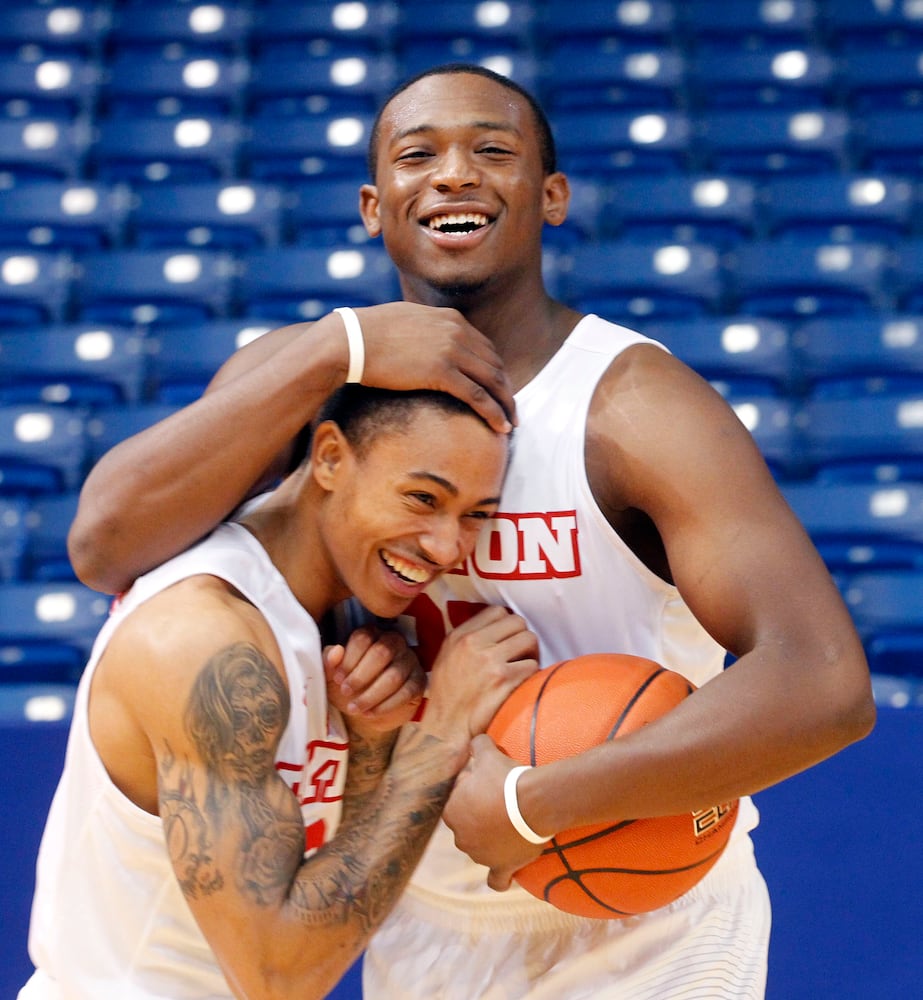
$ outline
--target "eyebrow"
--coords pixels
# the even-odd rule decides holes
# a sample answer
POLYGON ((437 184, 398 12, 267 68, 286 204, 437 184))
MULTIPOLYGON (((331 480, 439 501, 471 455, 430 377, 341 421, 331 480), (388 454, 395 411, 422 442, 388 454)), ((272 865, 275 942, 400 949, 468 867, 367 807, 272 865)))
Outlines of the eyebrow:
MULTIPOLYGON (((507 132, 520 137, 520 131, 508 122, 498 122, 497 121, 475 121, 469 123, 464 127, 507 132)), ((414 135, 438 131, 440 126, 425 123, 417 125, 410 126, 395 133, 390 141, 399 141, 414 135)))
MULTIPOLYGON (((435 483, 439 485, 454 497, 459 496, 459 490, 453 483, 443 477, 433 473, 421 471, 409 473, 409 478, 413 479, 424 480, 435 483)), ((482 499, 474 506, 498 505, 500 501, 500 496, 495 496, 482 499)))

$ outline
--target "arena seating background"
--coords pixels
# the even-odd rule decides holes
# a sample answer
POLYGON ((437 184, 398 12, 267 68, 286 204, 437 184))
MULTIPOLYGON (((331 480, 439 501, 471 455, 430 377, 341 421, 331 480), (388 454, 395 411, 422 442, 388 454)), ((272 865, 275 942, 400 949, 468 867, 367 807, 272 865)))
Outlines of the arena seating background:
MULTIPOLYGON (((356 208, 369 124, 382 97, 405 75, 455 59, 483 62, 535 90, 548 110, 575 194, 569 223, 547 234, 547 283, 562 299, 658 337, 717 386, 747 425, 841 586, 863 636, 875 676, 882 721, 869 741, 759 797, 765 816, 756 842, 776 900, 770 998, 905 996, 920 982, 920 860, 909 844, 921 815, 923 639, 923 4, 882 0, 653 0, 401 3, 76 2, 0 5, 0 718, 4 851, 0 996, 12 996, 27 972, 24 943, 35 848, 60 762, 73 687, 108 602, 75 582, 63 545, 81 480, 103 450, 198 395, 211 374, 236 347, 276 325, 399 296, 395 276, 379 243, 367 242, 356 208)), ((336 995, 354 995, 352 978, 336 995)))

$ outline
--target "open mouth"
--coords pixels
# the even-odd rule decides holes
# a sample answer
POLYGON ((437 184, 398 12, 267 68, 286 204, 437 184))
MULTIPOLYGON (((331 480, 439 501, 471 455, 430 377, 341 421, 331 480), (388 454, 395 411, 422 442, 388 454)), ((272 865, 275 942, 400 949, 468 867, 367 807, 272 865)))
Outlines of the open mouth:
POLYGON ((381 550, 379 554, 382 560, 392 573, 406 584, 415 586, 428 582, 432 574, 427 570, 403 559, 395 554, 381 550))
POLYGON ((469 213, 453 213, 434 216, 426 223, 429 229, 445 234, 460 235, 467 235, 485 227, 491 221, 487 215, 477 212, 469 213))

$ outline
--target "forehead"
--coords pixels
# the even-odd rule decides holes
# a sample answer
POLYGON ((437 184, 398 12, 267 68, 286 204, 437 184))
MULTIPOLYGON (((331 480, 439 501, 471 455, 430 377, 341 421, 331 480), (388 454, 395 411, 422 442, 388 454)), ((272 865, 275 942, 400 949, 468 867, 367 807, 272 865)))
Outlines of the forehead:
POLYGON ((509 129, 524 136, 535 136, 536 128, 531 108, 522 96, 494 81, 474 74, 458 73, 454 74, 436 74, 419 80, 393 98, 381 115, 382 140, 388 141, 410 129, 487 125, 509 129))
POLYGON ((445 412, 434 407, 419 407, 414 411, 406 425, 401 428, 382 429, 370 440, 361 460, 366 476, 379 473, 389 479, 421 474, 438 477, 450 483, 461 492, 471 491, 478 494, 477 500, 498 493, 507 461, 508 436, 494 432, 473 415, 445 412))

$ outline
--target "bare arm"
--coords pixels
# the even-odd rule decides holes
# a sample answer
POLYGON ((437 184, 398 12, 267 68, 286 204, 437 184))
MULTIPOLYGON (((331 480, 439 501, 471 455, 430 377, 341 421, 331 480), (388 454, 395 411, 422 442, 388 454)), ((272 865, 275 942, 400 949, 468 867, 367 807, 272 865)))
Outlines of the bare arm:
MULTIPOLYGON (((594 487, 611 506, 644 511, 658 528, 677 587, 705 629, 740 659, 661 720, 589 753, 526 773, 518 786, 523 814, 537 832, 550 834, 580 824, 684 812, 756 792, 822 760, 869 732, 875 718, 867 665, 851 619, 823 563, 777 489, 750 436, 733 412, 705 383, 672 358, 654 348, 638 348, 615 364, 596 393, 589 430, 589 466, 594 487)), ((477 746, 475 780, 461 780, 446 817, 475 845, 474 795, 490 783, 495 853, 477 852, 476 858, 506 871, 494 884, 499 886, 537 850, 509 835, 498 785, 511 765, 483 740, 477 746)))
MULTIPOLYGON (((89 472, 68 541, 70 556, 78 576, 87 584, 108 594, 124 590, 138 575, 188 546, 211 529, 248 496, 284 472, 292 441, 346 377, 348 354, 342 320, 332 313, 313 324, 298 324, 270 332, 236 353, 222 368, 203 397, 167 419, 116 446, 89 472)), ((511 389, 492 345, 454 310, 405 303, 395 303, 358 310, 366 346, 365 384, 397 389, 438 388, 465 399, 498 429, 503 429, 514 408, 511 389)))
POLYGON ((303 820, 297 801, 274 767, 274 755, 290 712, 294 712, 273 641, 260 617, 215 593, 214 582, 182 584, 145 603, 116 633, 94 679, 95 741, 118 786, 142 805, 149 798, 163 820, 166 847, 178 882, 236 997, 252 1000, 297 997, 321 999, 333 988, 398 898, 437 821, 457 773, 467 759, 471 735, 481 730, 509 691, 535 668, 535 641, 519 619, 492 608, 460 632, 433 669, 432 717, 397 731, 378 732, 378 725, 351 727, 350 758, 341 825, 322 849, 305 861, 303 820), (151 748, 157 777, 146 776, 143 752, 108 754, 107 731, 123 741, 136 722, 141 746, 151 748))

